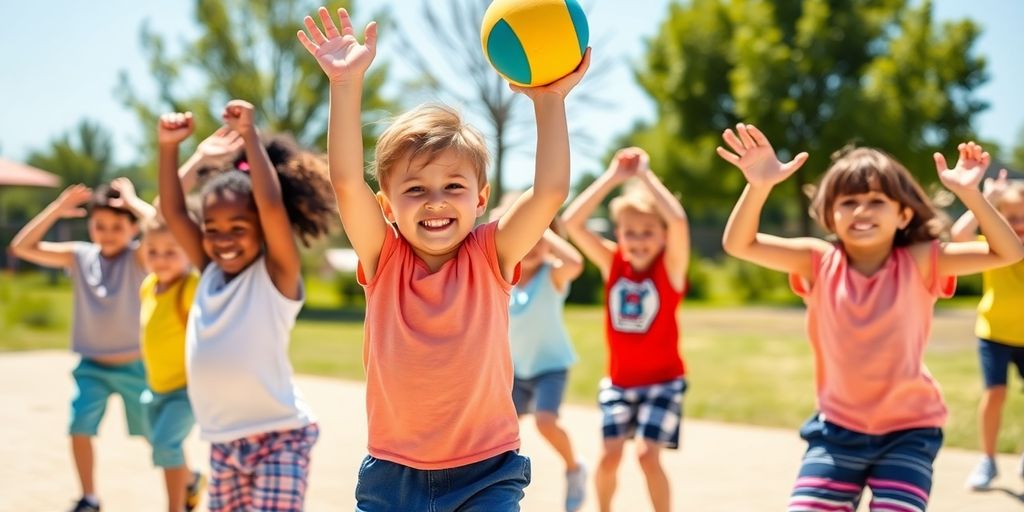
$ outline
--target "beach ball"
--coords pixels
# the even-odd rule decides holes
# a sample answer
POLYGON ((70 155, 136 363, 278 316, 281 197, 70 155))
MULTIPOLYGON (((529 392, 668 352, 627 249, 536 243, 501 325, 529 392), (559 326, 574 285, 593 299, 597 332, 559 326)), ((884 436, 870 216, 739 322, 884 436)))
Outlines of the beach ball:
POLYGON ((588 44, 589 34, 588 24, 584 13, 577 0, 494 0, 486 10, 481 27, 481 38, 483 51, 488 61, 502 77, 515 84, 528 87, 546 85, 572 72, 581 61, 588 44))

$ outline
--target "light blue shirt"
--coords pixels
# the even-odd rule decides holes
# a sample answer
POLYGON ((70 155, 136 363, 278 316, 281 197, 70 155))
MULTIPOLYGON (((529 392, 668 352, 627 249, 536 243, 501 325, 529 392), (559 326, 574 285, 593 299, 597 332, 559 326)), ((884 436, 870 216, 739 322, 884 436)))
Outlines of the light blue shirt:
POLYGON ((564 302, 568 293, 568 285, 562 293, 555 289, 551 277, 551 266, 545 262, 529 282, 519 284, 512 288, 510 302, 509 336, 515 375, 520 378, 527 379, 547 372, 566 369, 576 361, 576 355, 571 344, 563 319, 564 302))

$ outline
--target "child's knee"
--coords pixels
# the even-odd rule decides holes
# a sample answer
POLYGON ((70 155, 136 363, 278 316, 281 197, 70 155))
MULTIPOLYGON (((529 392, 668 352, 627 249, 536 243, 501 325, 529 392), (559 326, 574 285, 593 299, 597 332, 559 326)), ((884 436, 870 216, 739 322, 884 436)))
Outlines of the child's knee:
POLYGON ((990 405, 997 405, 1002 406, 1006 399, 1007 391, 1006 386, 993 386, 985 390, 983 394, 983 400, 990 405))
POLYGON ((660 451, 659 447, 643 443, 637 445, 637 459, 640 466, 644 472, 661 471, 660 456, 660 451))
POLYGON ((623 453, 624 440, 606 440, 602 451, 599 463, 599 470, 615 470, 618 466, 620 464, 623 453))

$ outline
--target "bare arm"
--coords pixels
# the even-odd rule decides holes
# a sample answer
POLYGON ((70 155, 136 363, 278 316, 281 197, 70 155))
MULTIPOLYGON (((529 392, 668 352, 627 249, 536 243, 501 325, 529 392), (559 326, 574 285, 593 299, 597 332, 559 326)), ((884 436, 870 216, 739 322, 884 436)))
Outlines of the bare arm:
POLYGON ((534 185, 518 198, 515 202, 499 219, 496 236, 496 244, 499 262, 505 279, 510 279, 518 262, 526 255, 542 236, 568 195, 570 174, 569 141, 564 101, 569 92, 579 83, 589 67, 590 53, 588 48, 581 63, 574 72, 546 86, 527 88, 511 86, 513 90, 525 94, 533 101, 537 127, 537 143, 534 185))
MULTIPOLYGON (((975 241, 978 230, 978 222, 973 212, 969 208, 953 225, 951 229, 951 238, 953 242, 964 242, 975 241)), ((1007 189, 1009 183, 1007 169, 1001 169, 997 179, 987 178, 983 181, 982 193, 986 200, 992 203, 994 197, 1007 189)))
POLYGON ((829 247, 826 241, 813 238, 796 238, 790 239, 758 233, 761 212, 773 186, 784 180, 801 166, 807 159, 807 153, 800 153, 794 160, 784 164, 778 161, 772 148, 766 137, 754 126, 741 124, 737 126, 738 137, 730 128, 723 135, 724 140, 731 148, 733 153, 720 147, 716 150, 722 158, 736 166, 744 173, 748 183, 730 216, 723 235, 723 247, 729 255, 775 270, 797 274, 809 283, 813 278, 812 251, 823 252, 829 247))
POLYGON ((194 153, 178 168, 178 173, 184 192, 188 193, 194 189, 198 179, 198 171, 204 167, 220 167, 227 164, 235 155, 237 151, 243 148, 244 142, 239 134, 226 126, 222 126, 201 142, 194 153))
POLYGON ((191 134, 194 128, 191 113, 173 113, 162 115, 158 123, 158 142, 159 146, 158 165, 158 177, 161 212, 171 232, 184 250, 195 267, 201 270, 210 262, 202 246, 202 234, 200 229, 188 214, 184 195, 177 171, 179 144, 191 134))
POLYGON ((564 291, 567 285, 577 278, 583 272, 583 257, 570 243, 549 229, 544 232, 543 238, 547 243, 550 249, 550 254, 558 262, 552 266, 551 275, 552 283, 557 290, 564 291))
POLYGON ((365 181, 361 121, 361 106, 363 78, 376 53, 377 25, 373 21, 365 28, 365 44, 360 45, 356 39, 349 15, 345 9, 338 9, 341 31, 335 24, 326 8, 321 7, 317 13, 325 30, 321 31, 309 15, 303 21, 309 34, 298 31, 298 38, 310 54, 315 57, 330 81, 330 100, 328 128, 328 158, 330 177, 343 227, 358 257, 366 278, 371 279, 375 275, 384 239, 390 227, 383 215, 375 194, 365 181))
POLYGON ((690 246, 690 231, 687 217, 684 209, 681 204, 649 168, 647 155, 643 154, 641 158, 641 166, 638 177, 653 196, 655 208, 667 227, 664 262, 671 285, 678 291, 682 291, 685 284, 685 277, 689 262, 690 246))
POLYGON ((43 266, 61 268, 71 267, 73 260, 73 244, 65 242, 46 242, 42 240, 45 235, 60 218, 85 217, 86 211, 80 206, 91 198, 92 191, 83 185, 77 184, 66 188, 59 197, 38 214, 15 235, 10 244, 12 252, 16 257, 43 266))

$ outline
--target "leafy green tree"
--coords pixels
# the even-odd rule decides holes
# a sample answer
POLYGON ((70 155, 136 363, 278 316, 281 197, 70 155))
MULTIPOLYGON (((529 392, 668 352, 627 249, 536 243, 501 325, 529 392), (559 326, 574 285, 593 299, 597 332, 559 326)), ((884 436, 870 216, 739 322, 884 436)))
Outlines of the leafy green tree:
POLYGON ((932 1, 886 0, 697 0, 672 4, 660 31, 650 40, 645 61, 635 70, 638 81, 659 107, 657 121, 634 130, 627 140, 649 150, 653 167, 672 188, 681 191, 691 215, 721 218, 744 185, 742 175, 719 160, 714 151, 723 130, 741 121, 759 125, 785 159, 800 151, 810 151, 810 161, 774 195, 767 211, 768 220, 787 225, 793 231, 810 232, 806 188, 828 167, 831 153, 849 143, 876 146, 896 156, 924 183, 937 182, 929 154, 935 151, 946 151, 972 135, 971 122, 976 114, 988 107, 973 92, 987 80, 984 58, 971 52, 981 29, 969 20, 939 23, 934 19, 932 1))
MULTIPOLYGON (((145 137, 145 147, 150 154, 154 153, 156 118, 166 110, 191 111, 195 114, 198 137, 194 137, 193 144, 222 124, 219 115, 228 100, 234 98, 246 99, 256 105, 260 125, 272 132, 293 134, 300 143, 325 151, 329 85, 315 59, 311 58, 295 37, 304 17, 315 13, 321 1, 289 0, 250 2, 239 0, 194 0, 194 11, 199 37, 183 43, 180 52, 171 56, 167 39, 144 26, 141 30, 141 45, 148 56, 152 79, 157 83, 157 97, 153 99, 140 97, 126 73, 122 72, 120 91, 123 102, 138 114, 145 137)), ((366 77, 362 108, 366 117, 364 141, 369 149, 375 143, 378 124, 372 123, 394 109, 394 104, 382 96, 380 90, 386 80, 388 65, 377 61, 366 77)), ((353 7, 354 1, 334 2, 331 7, 353 7)), ((366 16, 356 8, 355 13, 366 16)))
POLYGON ((65 185, 80 183, 93 187, 117 177, 123 170, 116 166, 111 133, 97 122, 86 119, 79 122, 75 127, 52 140, 47 147, 31 151, 25 161, 30 165, 57 174, 65 185))

